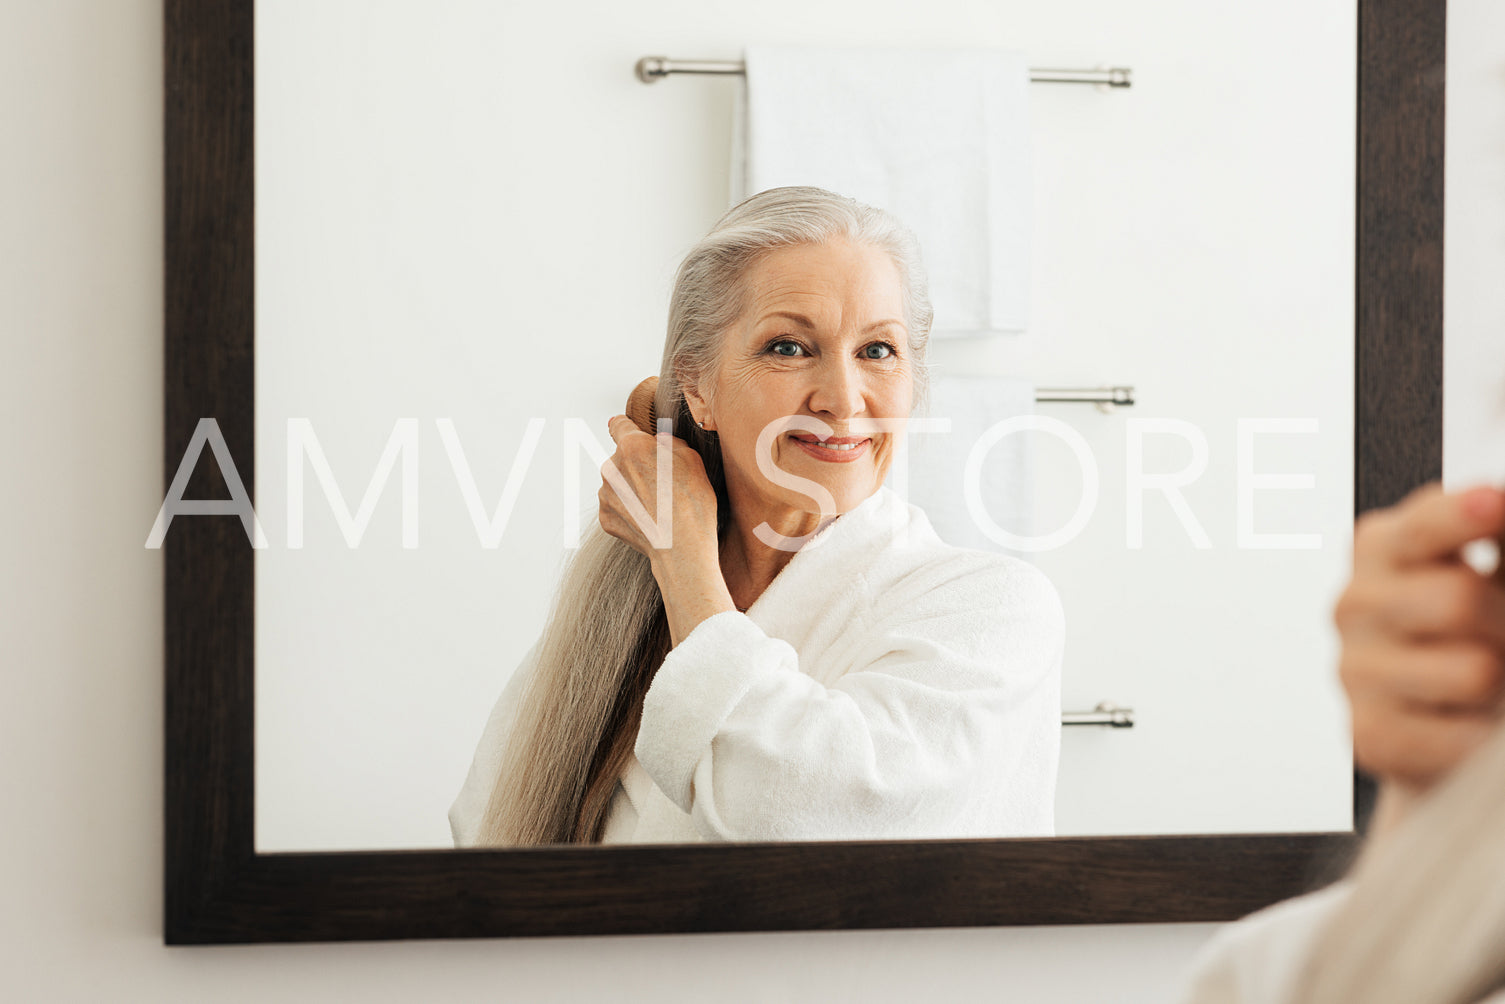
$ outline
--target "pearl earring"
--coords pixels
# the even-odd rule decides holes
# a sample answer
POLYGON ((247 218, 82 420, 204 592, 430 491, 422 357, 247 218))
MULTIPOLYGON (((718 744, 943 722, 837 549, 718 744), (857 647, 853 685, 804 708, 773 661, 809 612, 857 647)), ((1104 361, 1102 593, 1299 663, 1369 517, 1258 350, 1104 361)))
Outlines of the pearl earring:
POLYGON ((703 421, 697 420, 697 425, 700 429, 704 430, 705 426, 703 421))

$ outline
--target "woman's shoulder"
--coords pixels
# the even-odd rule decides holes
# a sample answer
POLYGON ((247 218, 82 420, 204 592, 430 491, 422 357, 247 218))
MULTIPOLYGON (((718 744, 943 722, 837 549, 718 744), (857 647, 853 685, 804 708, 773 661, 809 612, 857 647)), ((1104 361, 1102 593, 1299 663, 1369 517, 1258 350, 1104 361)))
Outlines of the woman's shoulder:
POLYGON ((896 570, 919 582, 953 582, 1020 601, 1059 603, 1055 587, 1048 577, 1031 562, 1006 553, 962 547, 945 542, 935 532, 923 510, 886 489, 891 524, 895 529, 889 557, 896 570))
POLYGON ((1008 554, 960 547, 945 542, 936 534, 924 512, 884 486, 848 518, 837 521, 825 540, 808 559, 791 563, 792 578, 816 593, 828 594, 837 603, 845 596, 863 613, 864 622, 898 623, 925 620, 938 625, 957 615, 969 623, 988 624, 996 631, 1018 632, 1025 623, 1046 634, 1064 634, 1064 618, 1060 598, 1051 580, 1030 562, 1008 554), (834 582, 854 583, 858 588, 831 588, 834 582))
MULTIPOLYGON (((1065 638, 1065 614, 1058 593, 1048 577, 1031 563, 1013 556, 936 543, 924 548, 906 548, 902 571, 883 582, 869 581, 868 604, 861 622, 876 646, 904 646, 923 642, 923 650, 932 654, 945 650, 967 668, 957 677, 977 686, 1009 686, 1011 694, 1057 676, 1065 638)), ((1051 720, 1059 722, 1059 695, 1045 698, 1045 704, 1054 704, 1051 720)))
POLYGON ((1195 957, 1180 999, 1185 1004, 1203 1004, 1210 1001, 1235 1001, 1241 1004, 1279 1004, 1288 1001, 1322 927, 1328 922, 1349 896, 1352 883, 1342 881, 1316 892, 1277 903, 1219 930, 1195 957))
POLYGON ((895 548, 889 564, 891 579, 882 590, 890 604, 913 606, 981 607, 1024 614, 1044 624, 1064 622, 1064 615, 1058 591, 1049 577, 1031 562, 1009 554, 967 548, 945 543, 932 533, 895 548))

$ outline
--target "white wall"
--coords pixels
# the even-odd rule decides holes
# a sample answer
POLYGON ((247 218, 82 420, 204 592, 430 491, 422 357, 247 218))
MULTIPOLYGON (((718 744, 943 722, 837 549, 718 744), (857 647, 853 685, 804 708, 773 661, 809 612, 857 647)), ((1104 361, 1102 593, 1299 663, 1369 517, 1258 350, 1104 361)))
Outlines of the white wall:
MULTIPOLYGON (((1209 925, 628 938, 165 950, 161 945, 161 555, 141 547, 161 497, 160 11, 150 0, 9 0, 0 7, 0 190, 5 193, 5 226, 0 228, 0 438, 7 467, 0 497, 0 637, 6 645, 0 723, 0 782, 7 808, 0 849, 6 869, 0 919, 0 996, 17 1001, 402 1001, 455 998, 544 1001, 589 998, 637 1001, 720 999, 910 1001, 1010 998, 1035 1004, 1163 1001, 1184 963, 1212 931, 1209 925)), ((1450 52, 1448 447, 1450 471, 1500 477, 1505 313, 1493 281, 1505 271, 1505 10, 1491 0, 1454 0, 1450 52)))

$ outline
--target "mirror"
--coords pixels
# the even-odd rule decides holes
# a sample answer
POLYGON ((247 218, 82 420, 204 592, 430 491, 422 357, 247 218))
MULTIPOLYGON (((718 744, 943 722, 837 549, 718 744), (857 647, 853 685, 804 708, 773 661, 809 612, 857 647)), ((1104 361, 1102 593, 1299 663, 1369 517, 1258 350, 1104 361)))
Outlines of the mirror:
MULTIPOLYGON (((272 572, 261 558, 275 556, 270 548, 251 550, 241 520, 185 508, 163 535, 166 576, 166 941, 173 945, 218 942, 626 933, 886 927, 1228 920, 1308 888, 1321 866, 1351 847, 1354 832, 1247 832, 1224 835, 1133 835, 995 840, 827 841, 812 844, 738 843, 719 846, 549 847, 519 850, 271 850, 257 833, 267 798, 296 802, 258 786, 276 774, 259 744, 271 731, 277 684, 266 676, 278 639, 266 633, 266 611, 256 610, 257 581, 272 572)), ((169 0, 166 6, 166 413, 164 447, 169 495, 185 455, 199 456, 206 422, 220 429, 225 445, 213 462, 183 466, 194 475, 175 488, 184 500, 226 499, 230 463, 258 501, 275 496, 268 483, 281 465, 281 450, 262 453, 263 383, 279 359, 259 338, 284 310, 341 313, 339 331, 349 332, 342 310, 270 299, 259 271, 278 254, 303 253, 322 268, 334 263, 303 248, 280 245, 257 229, 257 199, 268 199, 268 211, 275 211, 277 171, 258 167, 253 136, 276 149, 266 118, 278 102, 268 93, 254 93, 257 44, 252 5, 245 0, 169 0)), ((1429 0, 1372 0, 1359 7, 1358 88, 1358 243, 1356 247, 1356 349, 1353 382, 1353 485, 1356 511, 1387 504, 1440 472, 1440 368, 1442 360, 1442 155, 1445 7, 1429 0)), ((452 416, 470 452, 489 463, 509 450, 504 423, 483 424, 483 401, 470 416, 460 410, 454 394, 415 378, 402 385, 407 390, 378 402, 383 428, 366 458, 348 463, 365 441, 347 418, 307 412, 336 471, 355 470, 345 497, 357 496, 395 415, 452 416)), ((1160 53, 1168 66, 1183 58, 1156 49, 1170 29, 1119 47, 1143 15, 1106 10, 1073 26, 1054 51, 1064 65, 1089 66, 1101 58, 1135 68, 1136 86, 1147 87, 1148 55, 1160 53)), ((1106 757, 1121 756, 1114 739, 1150 735, 1148 716, 1164 713, 1142 688, 1129 695, 1117 686, 1131 664, 1124 650, 1114 649, 1096 681, 1080 668, 1069 668, 1066 702, 1111 696, 1137 705, 1138 724, 1128 732, 1083 732, 1066 738, 1106 757), (1112 683, 1111 691, 1088 688, 1087 683, 1112 683)), ((642 23, 624 31, 609 60, 624 59, 625 73, 643 53, 729 56, 754 35, 726 42, 720 51, 704 25, 687 19, 681 27, 642 23)), ((1114 444, 1127 430, 1109 423, 1134 415, 1154 418, 1146 406, 1154 399, 1159 417, 1174 416, 1180 391, 1157 386, 1152 372, 1111 369, 1086 374, 1076 365, 1057 371, 1075 381, 1135 381, 1139 401, 1128 415, 1088 415, 1073 409, 1066 418, 1114 444)), ((724 115, 724 96, 679 84, 726 83, 690 78, 629 91, 678 135, 686 135, 684 111, 703 110, 705 123, 724 115)), ((1197 554, 1218 559, 1237 527, 1237 510, 1212 510, 1198 493, 1238 458, 1217 445, 1231 434, 1209 429, 1209 468, 1200 481, 1186 486, 1187 505, 1203 520, 1216 547, 1197 554)), ((1301 474, 1315 469, 1312 447, 1327 431, 1318 417, 1319 436, 1257 434, 1256 473, 1301 474)), ((1319 469, 1317 486, 1291 490, 1256 488, 1255 532, 1309 534, 1306 513, 1267 507, 1270 500, 1318 497, 1331 480, 1319 469)), ((397 537, 389 499, 373 510, 365 547, 327 550, 321 557, 347 562, 378 554, 376 539, 397 537)), ((1103 589, 1097 577, 1070 578, 1068 551, 1033 558, 1055 580, 1069 608, 1083 607, 1073 590, 1103 589)), ((1166 535, 1191 558, 1194 550, 1174 534, 1185 532, 1167 517, 1165 496, 1145 494, 1145 552, 1166 535)), ((595 390, 582 390, 602 417, 618 408, 623 388, 643 374, 632 360, 632 374, 601 379, 595 390)), ((463 766, 497 680, 476 683, 477 707, 461 699, 471 734, 452 742, 463 766)), ((1245 49, 1242 44, 1194 79, 1200 93, 1252 75, 1226 75, 1227 62, 1245 49)), ((1146 470, 1179 471, 1185 457, 1154 454, 1174 442, 1145 437, 1146 470)), ((1211 12, 1186 6, 1178 22, 1199 51, 1211 12)), ((1063 833, 1073 827, 1069 793, 1073 754, 1065 753, 1058 816, 1063 833)), ((421 787, 394 754, 382 754, 391 768, 373 785, 421 787)), ((1233 106, 1257 120, 1254 96, 1283 82, 1256 77, 1233 106)), ((465 539, 463 514, 422 539, 451 531, 451 552, 474 552, 474 541, 465 539)), ((473 463, 482 496, 497 494, 501 467, 483 467, 473 463)), ((1033 345, 1032 379, 1055 378, 1040 361, 1055 345, 1042 337, 1033 345)), ((378 331, 383 318, 362 300, 350 300, 349 315, 378 331)), ((648 187, 662 163, 625 158, 637 183, 648 187)), ((322 726, 316 704, 306 704, 291 729, 315 734, 322 726)), ((1302 417, 1302 399, 1277 399, 1264 417, 1302 417)), ((438 650, 442 640, 427 638, 426 668, 442 655, 457 663, 480 656, 438 650)), ((368 617, 354 634, 388 628, 387 637, 400 642, 400 634, 377 620, 382 608, 367 604, 368 617)), ((1128 805, 1154 780, 1135 777, 1139 789, 1125 794, 1102 785, 1099 792, 1128 805)), ((422 843, 428 838, 394 838, 355 834, 350 843, 422 843)), ((348 39, 367 39, 363 7, 348 20, 348 39)), ((379 709, 359 680, 345 690, 366 710, 379 709)), ((1073 635, 1066 650, 1068 667, 1081 667, 1082 635, 1073 635)), ((1112 597, 1117 604, 1142 604, 1151 594, 1141 589, 1112 597)), ((267 515, 271 541, 283 546, 274 502, 267 515)), ((317 506, 309 508, 309 538, 325 532, 317 506)), ((1298 391, 1306 385, 1293 368, 1277 385, 1298 391)), ((356 785, 342 795, 342 805, 358 805, 366 793, 356 785)), ((330 759, 356 760, 371 750, 331 750, 330 759)), ((1045 99, 1039 88, 1031 87, 1037 129, 1045 99)), ((366 835, 386 824, 360 810, 366 835)), ((1137 259, 1101 252, 1117 268, 1128 268, 1137 259)), ((1225 643, 1219 653, 1219 668, 1241 655, 1225 643)), ((1100 302, 1086 295, 1073 302, 1072 310, 1088 310, 1100 302)), ((518 394, 556 400, 527 382, 518 394)), ((1228 115, 1208 101, 1209 127, 1228 115)), ((427 814, 390 799, 394 814, 427 814)), ((1048 474, 1052 460, 1041 446, 1037 470, 1048 474)), ((335 382, 355 383, 340 359, 335 382)), ((1361 817, 1368 786, 1360 784, 1355 807, 1361 817)), ((303 367, 329 352, 312 345, 303 367)), ((707 196, 703 205, 708 219, 722 208, 707 196)), ((1303 151, 1318 136, 1292 134, 1303 151)), ((425 596, 418 577, 407 575, 410 591, 425 596)), ((1350 384, 1334 379, 1331 393, 1349 393, 1350 384)), ((488 663, 486 673, 504 674, 513 667, 488 663)), ((1272 566, 1289 556, 1271 552, 1262 557, 1272 566)), ((1287 24, 1318 24, 1304 12, 1287 24)), ((1071 161, 1059 170, 1085 170, 1086 161, 1071 161)), ((682 237, 686 244, 700 234, 701 222, 682 237)), ((453 66, 436 62, 434 74, 451 74, 453 66)), ((1118 475, 1104 463, 1103 486, 1118 475)), ((1129 325, 1133 317, 1123 310, 1114 325, 1129 325)), ((508 26, 526 34, 538 26, 531 23, 508 26)), ((1157 116, 1142 116, 1142 129, 1156 125, 1157 116)), ((533 44, 541 48, 549 33, 537 31, 533 44)), ((1130 830, 1122 813, 1111 829, 1130 830)), ((1270 751, 1289 740, 1283 729, 1270 751)), ((809 41, 826 41, 812 25, 809 41)), ((1227 713, 1234 701, 1223 701, 1215 710, 1227 713)), ((1101 247, 1094 239, 1081 238, 1085 248, 1101 247)), ((1037 276, 1045 259, 1037 244, 1037 276)), ((1083 99, 1123 97, 1082 93, 1083 99)), ((326 771, 319 763, 308 762, 309 771, 326 771)), ((449 797, 435 798, 441 814, 449 797)), ((517 134, 509 149, 524 149, 517 134)), ((1104 490, 1103 505, 1117 493, 1104 490)), ((1161 550, 1169 564, 1176 552, 1161 550)), ((1189 757, 1214 756, 1200 749, 1189 757)), ((382 345, 370 339, 359 348, 382 345)))
POLYGON ((730 204, 728 166, 742 78, 680 75, 647 88, 630 71, 647 52, 738 58, 745 43, 1019 47, 1035 66, 1130 65, 1131 89, 1034 82, 1017 136, 1032 161, 1030 323, 1025 333, 932 340, 928 358, 939 387, 930 411, 976 439, 984 424, 957 412, 950 375, 1014 378, 1036 388, 1133 385, 1138 401, 1105 415, 1087 403, 1040 402, 1034 414, 1065 427, 1021 434, 1033 471, 1000 449, 985 455, 1009 494, 983 498, 993 521, 1022 535, 1020 504, 1045 549, 1022 553, 1053 580, 1067 613, 1061 711, 1087 711, 1107 699, 1134 708, 1134 728, 1066 728, 1062 734, 1054 831, 1064 835, 1343 830, 1351 825, 1351 767, 1326 612, 1344 577, 1352 499, 1355 8, 1344 0, 1210 11, 1187 0, 978 6, 959 2, 864 15, 779 2, 723 11, 708 25, 694 3, 600 4, 551 13, 488 3, 361 6, 262 1, 257 8, 257 508, 271 541, 257 556, 257 848, 269 851, 449 847, 447 817, 496 698, 539 635, 569 547, 580 539, 565 512, 594 514, 599 462, 579 441, 610 446, 605 424, 641 377, 658 372, 671 281, 680 258, 730 204), (289 466, 300 467, 303 545, 289 546, 289 466), (514 472, 516 496, 497 541, 484 529, 514 472), (385 448, 405 446, 378 497, 365 495, 385 448), (339 521, 370 501, 369 522, 339 521))

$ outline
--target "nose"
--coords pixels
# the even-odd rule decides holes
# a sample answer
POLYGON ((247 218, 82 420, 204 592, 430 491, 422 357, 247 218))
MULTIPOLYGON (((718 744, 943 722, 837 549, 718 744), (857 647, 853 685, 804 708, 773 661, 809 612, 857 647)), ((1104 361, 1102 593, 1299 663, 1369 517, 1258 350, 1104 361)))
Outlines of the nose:
POLYGON ((862 377, 857 360, 843 357, 833 358, 828 356, 816 372, 816 381, 809 398, 809 404, 812 412, 840 420, 860 414, 865 411, 865 398, 862 377))

